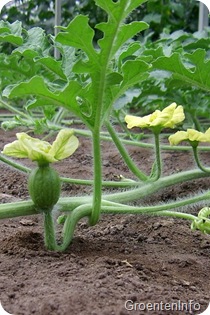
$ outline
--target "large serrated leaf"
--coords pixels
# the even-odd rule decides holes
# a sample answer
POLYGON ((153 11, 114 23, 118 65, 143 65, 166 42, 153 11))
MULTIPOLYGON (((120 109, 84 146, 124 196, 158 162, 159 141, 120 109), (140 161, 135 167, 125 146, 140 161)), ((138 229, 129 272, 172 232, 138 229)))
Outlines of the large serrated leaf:
POLYGON ((58 61, 51 57, 45 57, 37 60, 36 63, 39 64, 43 65, 44 67, 45 68, 50 71, 56 76, 62 79, 66 80, 66 77, 61 67, 61 61, 58 61))
POLYGON ((79 15, 75 18, 74 18, 72 22, 66 27, 60 27, 61 31, 58 35, 57 34, 56 40, 64 45, 66 45, 81 49, 86 53, 90 61, 91 60, 95 60, 96 57, 97 59, 97 54, 93 46, 93 41, 94 33, 93 29, 89 26, 88 21, 88 16, 79 15))
POLYGON ((34 76, 39 69, 39 66, 36 65, 33 60, 28 61, 19 57, 20 56, 14 55, 10 55, 0 54, 0 63, 1 83, 3 89, 6 85, 8 85, 14 83, 21 82, 34 76))
POLYGON ((131 12, 144 2, 144 0, 120 0, 116 1, 108 0, 94 0, 108 15, 107 22, 98 24, 98 28, 102 30, 103 34, 103 38, 98 41, 98 46, 93 42, 95 34, 94 29, 90 27, 88 17, 81 15, 76 16, 67 27, 60 27, 60 31, 55 40, 55 45, 61 52, 61 62, 53 59, 50 55, 50 44, 45 34, 38 28, 34 28, 27 32, 23 45, 14 50, 12 54, 24 59, 35 62, 38 68, 37 75, 33 74, 31 80, 11 86, 4 90, 4 96, 13 97, 22 97, 30 95, 36 99, 31 106, 41 106, 50 105, 61 106, 67 108, 83 120, 90 129, 97 129, 99 130, 117 97, 124 93, 126 89, 148 76, 148 64, 146 67, 146 62, 139 63, 136 59, 135 51, 139 48, 139 44, 134 43, 124 49, 123 46, 139 32, 145 29, 148 25, 144 22, 133 22, 126 25, 126 20, 129 16, 131 12), (135 63, 126 64, 129 61, 135 61, 135 63))
POLYGON ((126 89, 127 89, 132 86, 133 86, 137 83, 139 83, 142 79, 146 79, 148 76, 149 65, 143 61, 136 59, 138 60, 132 60, 126 61, 124 65, 122 67, 123 76, 123 80, 121 84, 121 88, 126 89))
POLYGON ((115 2, 111 0, 103 1, 105 0, 96 0, 96 4, 108 13, 108 18, 107 22, 99 23, 96 27, 104 33, 103 38, 98 41, 98 45, 99 45, 102 51, 102 55, 107 56, 111 59, 114 55, 127 40, 131 38, 139 32, 147 28, 148 24, 144 22, 133 22, 129 24, 124 24, 125 20, 132 11, 138 6, 145 1, 139 0, 123 0, 115 2), (112 39, 112 41, 109 40, 112 39))
MULTIPOLYGON (((133 22, 129 24, 122 24, 118 29, 118 36, 116 37, 111 49, 110 55, 113 56, 123 44, 138 33, 144 30, 148 27, 148 24, 144 22, 133 22)), ((111 32, 109 24, 105 23, 102 23, 97 25, 97 28, 104 32, 105 35, 106 33, 106 36, 109 36, 110 31, 111 32)), ((106 46, 106 41, 102 40, 99 40, 99 44, 101 48, 104 48, 104 43, 106 46)))
POLYGON ((174 53, 168 57, 160 57, 152 63, 154 68, 168 71, 172 74, 174 79, 182 81, 192 86, 196 86, 210 93, 210 60, 205 60, 206 51, 202 49, 197 49, 194 53, 190 54, 186 54, 183 56, 187 59, 184 60, 179 53, 174 53), (190 66, 187 66, 186 60, 188 60, 190 66))
POLYGON ((118 68, 120 68, 122 64, 123 61, 127 58, 131 58, 133 57, 133 53, 134 55, 140 47, 140 44, 137 42, 132 42, 128 44, 125 46, 124 44, 122 47, 120 52, 119 50, 119 53, 117 57, 118 57, 118 68))
POLYGON ((143 61, 136 59, 138 60, 129 60, 124 63, 122 67, 123 80, 119 86, 115 86, 110 88, 111 89, 111 93, 110 94, 112 95, 113 101, 115 101, 120 97, 130 88, 148 78, 149 74, 148 71, 150 67, 148 64, 143 61))
POLYGON ((82 105, 78 102, 78 98, 81 94, 82 97, 85 90, 86 89, 82 89, 81 85, 76 81, 69 81, 63 89, 54 91, 50 90, 48 86, 42 77, 38 76, 34 76, 31 80, 15 85, 7 87, 3 92, 3 96, 10 98, 19 97, 23 97, 27 95, 36 95, 36 100, 31 102, 31 103, 28 107, 29 109, 34 108, 40 106, 44 106, 51 105, 63 107, 67 109, 72 112, 84 121, 88 125, 91 127, 91 117, 87 117, 86 112, 88 112, 88 104, 82 104, 82 105))
POLYGON ((7 42, 16 45, 21 45, 23 42, 22 35, 21 37, 22 30, 22 26, 21 22, 17 21, 11 24, 9 22, 1 21, 0 22, 0 42, 7 42))
POLYGON ((62 45, 60 49, 62 54, 62 69, 65 75, 68 79, 71 79, 74 75, 72 70, 75 63, 76 58, 75 53, 75 48, 63 45, 62 45))
POLYGON ((44 30, 38 27, 33 27, 35 28, 30 29, 27 33, 26 39, 24 41, 23 45, 22 45, 14 50, 13 53, 20 54, 23 56, 30 58, 39 57, 39 56, 43 57, 48 55, 49 53, 50 46, 46 35, 44 30))
POLYGON ((71 105, 73 109, 75 111, 79 110, 77 109, 78 105, 76 101, 76 96, 81 88, 81 86, 75 81, 69 82, 67 86, 61 91, 54 92, 50 90, 44 81, 42 77, 38 76, 34 76, 31 80, 15 85, 7 87, 3 92, 3 96, 11 98, 24 96, 29 95, 36 95, 37 98, 41 98, 45 103, 45 105, 51 105, 62 106, 71 109, 71 105), (65 96, 69 96, 68 98, 65 96))
POLYGON ((111 0, 105 0, 107 1, 101 0, 95 0, 95 3, 105 11, 109 14, 110 18, 116 18, 119 22, 120 16, 123 20, 124 19, 135 9, 142 4, 148 0, 120 0, 116 2, 114 2, 111 0))

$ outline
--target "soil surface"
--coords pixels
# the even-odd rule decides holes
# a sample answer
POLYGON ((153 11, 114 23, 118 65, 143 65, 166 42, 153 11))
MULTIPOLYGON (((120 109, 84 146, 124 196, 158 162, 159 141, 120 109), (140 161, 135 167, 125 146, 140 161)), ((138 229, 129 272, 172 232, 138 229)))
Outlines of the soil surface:
MULTIPOLYGON (((47 251, 44 247, 43 240, 43 223, 41 215, 0 220, 1 241, 0 246, 0 300, 5 310, 10 313, 16 315, 111 315, 144 314, 170 315, 174 314, 201 314, 207 307, 210 300, 210 283, 209 279, 210 263, 210 236, 202 234, 198 231, 191 231, 190 222, 180 219, 134 215, 102 215, 100 220, 96 226, 90 228, 86 220, 81 220, 78 224, 72 244, 67 251, 63 253, 47 251)), ((80 136, 80 147, 72 157, 54 165, 61 175, 84 179, 92 177, 92 158, 90 141, 80 136)), ((0 199, 2 203, 28 199, 27 176, 0 162, 0 199)), ((208 189, 210 184, 210 179, 206 178, 170 187, 145 199, 143 203, 164 202, 208 189)), ((116 180, 119 175, 133 178, 113 145, 108 142, 103 142, 103 172, 105 180, 116 180)), ((191 154, 186 152, 163 151, 164 173, 169 174, 194 167, 191 154)), ((144 170, 149 172, 153 159, 153 155, 150 150, 136 147, 129 147, 130 154, 144 170)), ((91 193, 91 187, 67 184, 63 184, 62 191, 62 196, 71 196, 91 193)), ((5 132, 0 130, 0 149, 7 143, 15 140, 15 131, 5 132)), ((196 213, 201 209, 201 205, 185 208, 186 212, 196 213)), ((202 153, 203 162, 210 164, 210 153, 202 153)), ((20 160, 25 166, 33 166, 29 161, 20 160)))

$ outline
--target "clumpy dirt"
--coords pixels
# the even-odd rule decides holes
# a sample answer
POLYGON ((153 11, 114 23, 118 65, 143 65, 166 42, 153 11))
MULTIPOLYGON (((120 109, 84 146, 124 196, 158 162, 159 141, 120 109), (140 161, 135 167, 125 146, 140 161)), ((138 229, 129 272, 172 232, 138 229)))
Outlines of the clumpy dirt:
MULTIPOLYGON (((43 228, 41 215, 0 220, 0 301, 7 312, 16 315, 99 315, 155 314, 159 315, 186 314, 201 314, 207 307, 210 300, 210 283, 209 279, 210 261, 210 236, 202 234, 198 231, 191 231, 189 222, 185 220, 162 217, 153 217, 133 215, 102 215, 100 220, 96 226, 90 228, 86 220, 81 220, 76 229, 73 242, 67 251, 63 253, 46 251, 43 244, 43 228)), ((79 136, 81 145, 74 155, 55 166, 61 175, 76 178, 92 178, 92 160, 90 140, 79 136)), ((2 203, 28 198, 26 175, 0 163, 0 199, 2 203)), ((186 196, 209 188, 210 179, 206 178, 171 187, 148 198, 144 202, 163 202, 175 199, 180 196, 186 196)), ((116 180, 119 175, 133 178, 110 142, 102 142, 104 179, 111 180, 116 180)), ((163 151, 164 172, 168 174, 193 167, 192 159, 189 153, 163 151)), ((144 170, 149 172, 153 158, 150 150, 134 147, 129 148, 131 155, 144 170)), ((63 184, 62 196, 91 194, 91 187, 68 184, 63 184)), ((5 144, 15 139, 15 132, 5 132, 0 130, 0 149, 5 144)), ((205 163, 210 164, 209 153, 204 153, 202 157, 205 163)), ((197 213, 200 207, 186 208, 188 212, 197 213)), ((22 160, 25 166, 33 166, 30 162, 22 160)))

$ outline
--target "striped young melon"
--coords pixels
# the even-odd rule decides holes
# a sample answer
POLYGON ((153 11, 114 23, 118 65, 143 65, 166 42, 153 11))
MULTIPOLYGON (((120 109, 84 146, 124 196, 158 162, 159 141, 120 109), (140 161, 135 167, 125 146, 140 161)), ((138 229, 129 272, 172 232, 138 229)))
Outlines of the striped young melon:
POLYGON ((51 211, 53 207, 57 202, 59 198, 61 189, 60 177, 56 171, 48 165, 43 165, 45 166, 40 166, 33 169, 29 176, 28 183, 28 187, 30 196, 36 207, 42 212, 51 211))

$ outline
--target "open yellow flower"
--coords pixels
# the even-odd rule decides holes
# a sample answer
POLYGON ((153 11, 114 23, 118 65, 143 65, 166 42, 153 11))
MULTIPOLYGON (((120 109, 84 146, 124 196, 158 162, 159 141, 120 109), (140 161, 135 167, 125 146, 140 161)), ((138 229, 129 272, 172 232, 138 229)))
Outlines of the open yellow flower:
POLYGON ((73 154, 78 147, 79 143, 78 139, 73 134, 73 130, 67 129, 62 129, 58 134, 55 140, 52 145, 48 142, 35 138, 30 137, 27 133, 17 133, 16 135, 18 140, 4 146, 2 153, 9 156, 20 158, 28 158, 33 161, 44 163, 49 163, 56 162, 63 159, 68 157, 73 154))
POLYGON ((180 143, 182 141, 187 141, 185 140, 192 142, 210 142, 210 128, 204 133, 200 132, 194 129, 187 129, 187 131, 179 131, 169 137, 169 141, 171 145, 176 145, 180 143))
POLYGON ((182 122, 185 118, 183 108, 180 104, 178 107, 176 103, 172 103, 172 104, 168 106, 164 109, 162 111, 158 110, 157 110, 151 114, 143 117, 138 117, 130 115, 125 115, 125 120, 127 124, 127 128, 130 129, 134 127, 159 129, 160 130, 164 128, 173 128, 178 124, 182 122))

